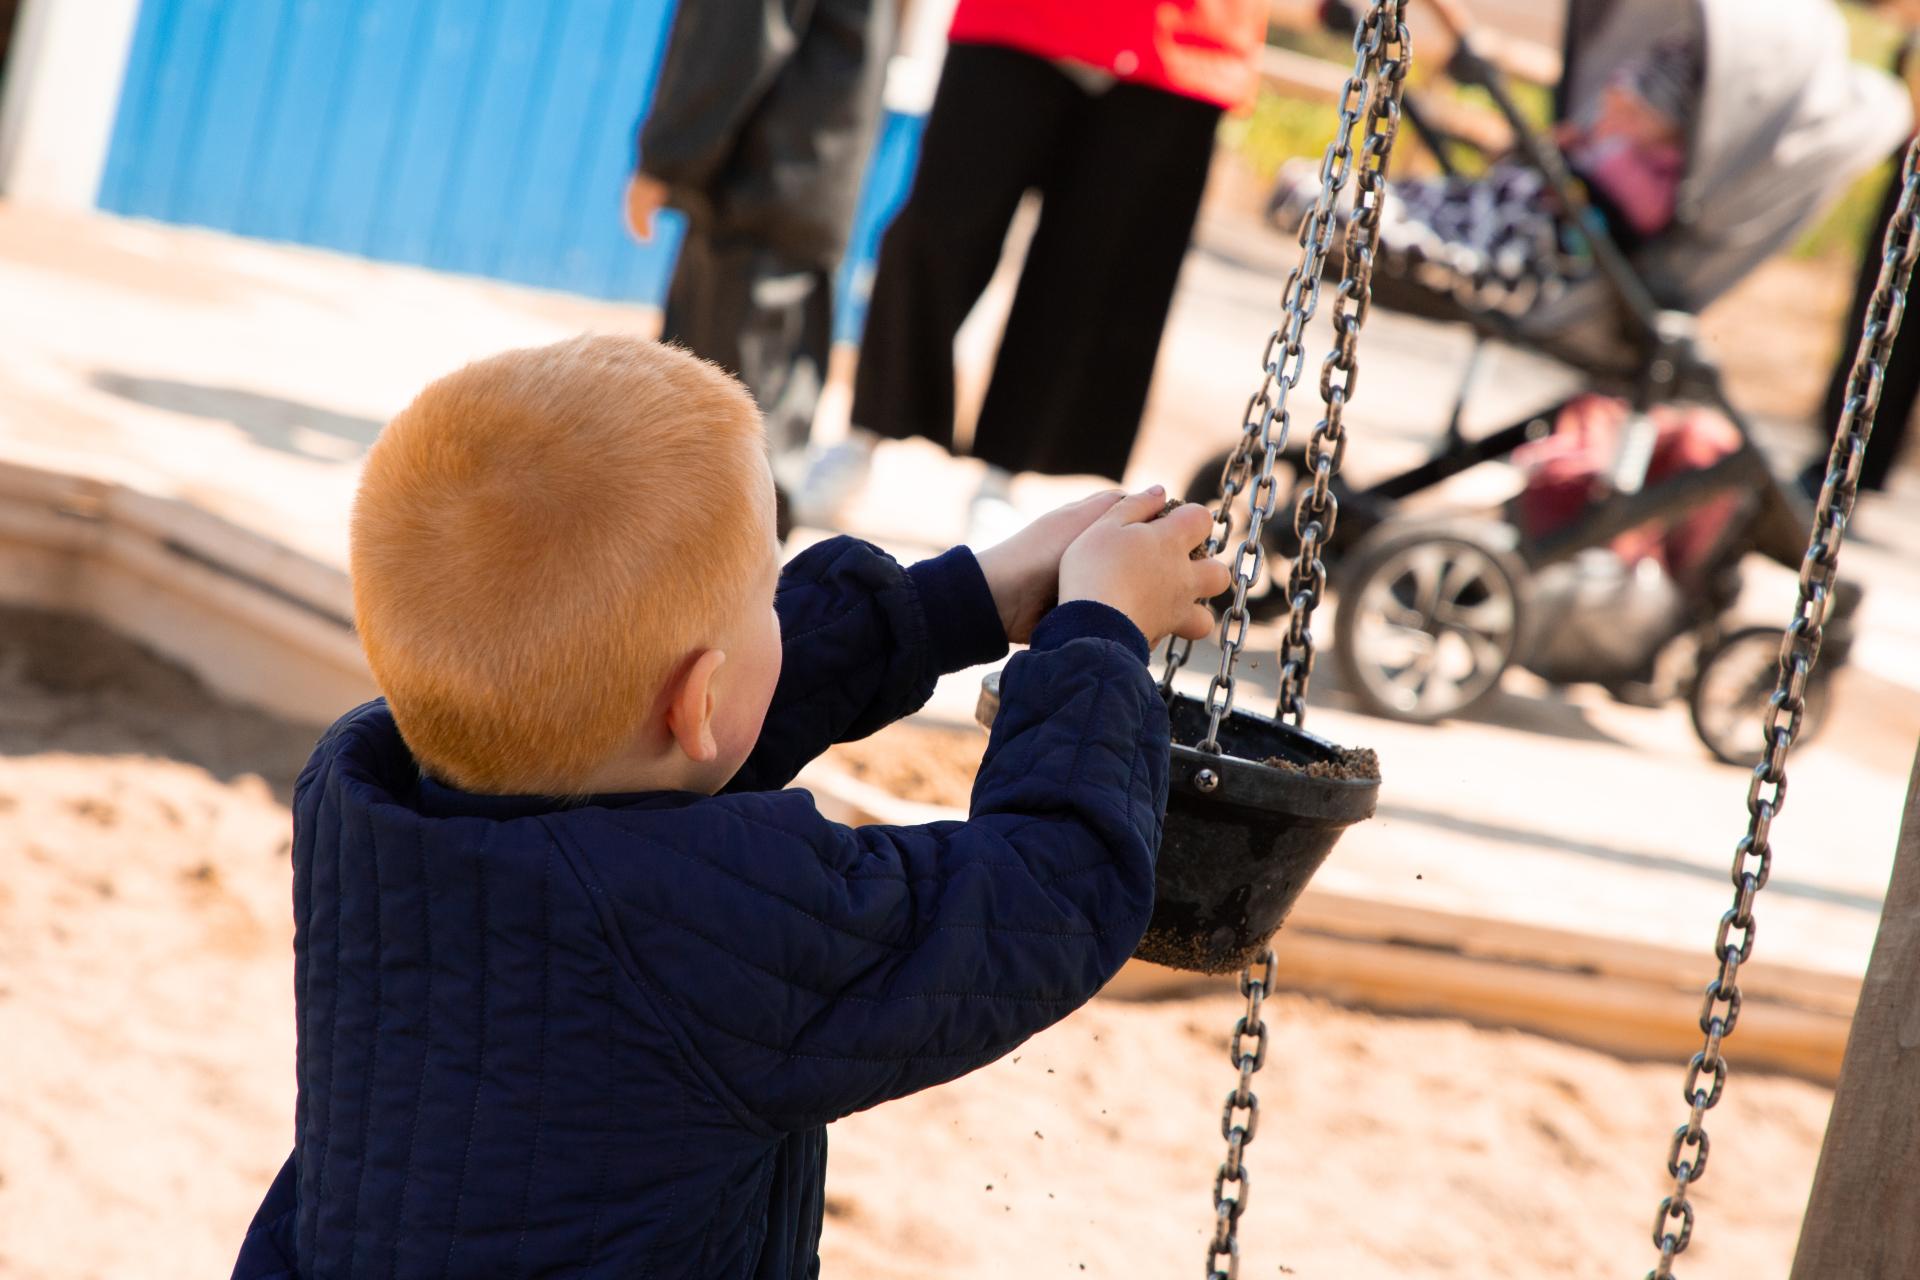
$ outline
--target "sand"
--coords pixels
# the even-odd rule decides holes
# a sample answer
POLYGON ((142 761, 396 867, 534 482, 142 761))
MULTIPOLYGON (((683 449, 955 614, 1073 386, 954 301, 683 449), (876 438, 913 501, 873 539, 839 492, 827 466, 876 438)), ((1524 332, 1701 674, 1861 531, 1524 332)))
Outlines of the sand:
POLYGON ((904 800, 965 810, 969 804, 972 785, 988 741, 987 732, 976 728, 944 729, 903 722, 891 725, 862 740, 837 746, 828 751, 827 759, 859 780, 885 790, 904 800))
MULTIPOLYGON (((30 1280, 224 1276, 239 1235, 288 1145, 294 1094, 286 789, 314 731, 214 704, 185 675, 91 628, 0 615, 0 1276, 30 1280)), ((1583 1277, 1644 1274, 1669 1133, 1683 1116, 1676 1063, 1634 1064, 1515 1031, 1371 1014, 1284 993, 1267 1005, 1274 1038, 1264 1073, 1242 1273, 1251 1277, 1583 1277)), ((830 1278, 1199 1275, 1219 1149, 1219 1104, 1231 1083, 1224 1045, 1240 1000, 1229 994, 1141 1003, 1101 1000, 974 1077, 847 1120, 834 1128, 823 1273, 830 1278)), ((1760 1280, 1785 1274, 1830 1095, 1802 1081, 1737 1074, 1711 1120, 1712 1164, 1700 1191, 1700 1233, 1682 1274, 1760 1280)), ((875 740, 869 757, 904 759, 920 741, 909 726, 875 740)), ((954 771, 928 767, 925 799, 944 799, 954 771)))
POLYGON ((90 625, 0 610, 0 1276, 54 1279, 227 1275, 238 1231, 289 1147, 292 1115, 291 926, 286 794, 314 733, 213 702, 191 677, 90 625))

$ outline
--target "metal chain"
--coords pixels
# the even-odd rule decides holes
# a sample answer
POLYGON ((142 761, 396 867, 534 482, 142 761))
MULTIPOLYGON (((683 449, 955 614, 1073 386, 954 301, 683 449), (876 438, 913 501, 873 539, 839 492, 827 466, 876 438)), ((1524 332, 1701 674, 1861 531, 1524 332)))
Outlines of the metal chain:
MULTIPOLYGON (((1393 140, 1390 127, 1380 143, 1381 100, 1391 97, 1391 121, 1398 124, 1400 88, 1409 46, 1403 18, 1407 0, 1376 0, 1354 35, 1355 61, 1341 93, 1338 127, 1323 156, 1318 197, 1298 232, 1302 254, 1282 290, 1282 325, 1270 333, 1262 358, 1262 377, 1243 414, 1241 434, 1222 472, 1220 495, 1205 552, 1217 555, 1229 542, 1235 498, 1246 492, 1247 525, 1231 563, 1233 598, 1219 626, 1220 663, 1207 691, 1208 729, 1199 749, 1218 753, 1218 727, 1232 709, 1236 690, 1235 671, 1250 622, 1246 596, 1265 566, 1264 531, 1278 499, 1275 468, 1291 424, 1286 402, 1305 366, 1305 328, 1317 310, 1324 269, 1336 224, 1335 207, 1353 169, 1353 132, 1366 116, 1365 163, 1377 173, 1393 140), (1383 54, 1390 43, 1399 56, 1388 62, 1383 54)), ((1167 692, 1191 653, 1191 641, 1170 640, 1160 687, 1167 692)))
POLYGON ((1358 335, 1371 306, 1371 277, 1385 193, 1385 174, 1400 122, 1403 91, 1411 54, 1402 1, 1391 9, 1377 4, 1367 17, 1374 30, 1369 42, 1378 51, 1361 152, 1353 212, 1343 242, 1343 271, 1332 313, 1333 345, 1323 362, 1318 386, 1325 410, 1305 453, 1309 481, 1298 497, 1294 522, 1298 545, 1288 578, 1289 618, 1287 634, 1281 646, 1278 712, 1296 727, 1304 726, 1306 695, 1316 656, 1310 621, 1325 589, 1327 573, 1320 552, 1334 534, 1339 502, 1330 488, 1343 460, 1346 442, 1343 413, 1356 388, 1358 335))
MULTIPOLYGON (((1354 34, 1355 64, 1342 90, 1337 130, 1323 154, 1318 195, 1299 232, 1301 255, 1282 292, 1282 325, 1270 333, 1262 358, 1262 378, 1243 415, 1242 432, 1221 474, 1221 494, 1206 547, 1208 556, 1219 554, 1230 538, 1234 499, 1246 491, 1247 525, 1231 564, 1233 599, 1219 626, 1220 665, 1207 690, 1208 729, 1199 749, 1219 752, 1218 727, 1231 711, 1236 690, 1235 670, 1248 629, 1247 594, 1265 566, 1264 530, 1276 506, 1276 464, 1291 425, 1287 402, 1305 366, 1305 329, 1317 309, 1338 199, 1353 168, 1353 132, 1365 115, 1361 169, 1354 217, 1347 233, 1342 285, 1334 310, 1335 346, 1322 369, 1321 388, 1333 426, 1319 425, 1310 457, 1316 468, 1316 549, 1332 531, 1332 500, 1325 487, 1338 468, 1337 450, 1343 445, 1338 407, 1351 392, 1356 336, 1370 300, 1370 275, 1384 171, 1397 130, 1400 102, 1411 46, 1404 19, 1407 0, 1375 0, 1354 34), (1331 381, 1335 367, 1345 375, 1338 389, 1331 381), (1320 463, 1327 450, 1336 451, 1330 467, 1320 463)), ((1257 1132, 1258 1104, 1251 1079, 1266 1061, 1267 1029, 1261 1011, 1276 970, 1271 948, 1261 960, 1259 978, 1250 964, 1241 974, 1240 988, 1248 1003, 1230 1043, 1230 1059, 1240 1075, 1223 1108, 1220 1132, 1228 1147, 1214 1182, 1215 1229, 1205 1258, 1208 1280, 1237 1280, 1239 1265, 1238 1225, 1251 1189, 1243 1152, 1257 1132)), ((1161 687, 1168 692, 1191 651, 1190 642, 1170 640, 1161 687)), ((1315 553, 1311 562, 1324 585, 1324 570, 1315 553)), ((1297 611, 1302 596, 1296 585, 1289 590, 1297 611)))
POLYGON ((1702 1118, 1721 1098, 1729 1068, 1721 1046, 1735 1028, 1742 1002, 1737 973, 1753 952, 1756 928, 1752 905, 1769 878, 1772 855, 1770 832, 1787 796, 1786 758, 1803 719, 1806 687, 1818 658, 1837 573, 1838 557, 1858 492, 1858 481, 1880 396, 1886 361, 1905 308, 1907 291, 1920 242, 1915 225, 1920 196, 1916 165, 1920 142, 1908 149, 1900 177, 1902 192, 1884 239, 1881 272, 1868 308, 1822 486, 1816 501, 1814 524, 1800 573, 1796 609, 1782 639, 1776 688, 1769 701, 1764 727, 1765 757, 1754 770, 1747 797, 1749 828, 1737 846, 1730 875, 1736 891, 1733 906, 1720 917, 1714 945, 1719 970, 1706 989, 1699 1024, 1706 1040, 1687 1068, 1682 1096, 1691 1108, 1687 1121, 1674 1134, 1667 1165, 1674 1189, 1660 1203, 1651 1235, 1660 1257, 1646 1280, 1673 1280, 1672 1262, 1690 1243, 1696 1213, 1688 1192, 1704 1173, 1710 1148, 1702 1118))
POLYGON ((1227 1095, 1221 1118, 1221 1133, 1227 1144, 1226 1157, 1219 1167, 1212 1190, 1217 1222, 1208 1248, 1206 1264, 1208 1280, 1237 1280, 1239 1261, 1237 1226, 1250 1194, 1250 1174, 1243 1161, 1244 1149, 1255 1137, 1259 1115, 1258 1100, 1251 1088, 1252 1076, 1263 1066, 1267 1049, 1267 1027, 1262 1016, 1263 999, 1271 989, 1275 967, 1274 952, 1268 948, 1261 963, 1261 978, 1254 978, 1252 965, 1243 971, 1239 986, 1247 1001, 1246 1012, 1237 1023, 1230 1044, 1230 1060, 1239 1073, 1238 1086, 1227 1095), (1252 1037, 1252 1049, 1245 1048, 1246 1038, 1252 1037), (1236 1119, 1236 1113, 1244 1111, 1244 1120, 1236 1119), (1218 1260, 1226 1258, 1224 1270, 1218 1260))

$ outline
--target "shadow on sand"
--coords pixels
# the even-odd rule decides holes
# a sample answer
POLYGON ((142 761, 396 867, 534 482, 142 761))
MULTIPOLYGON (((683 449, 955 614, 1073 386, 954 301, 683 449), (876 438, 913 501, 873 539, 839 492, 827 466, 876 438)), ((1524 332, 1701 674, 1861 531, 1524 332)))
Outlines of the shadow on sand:
POLYGON ((264 447, 310 459, 345 461, 358 457, 375 439, 384 424, 376 420, 248 390, 127 374, 111 370, 94 370, 87 379, 94 388, 126 400, 175 413, 231 423, 264 447))

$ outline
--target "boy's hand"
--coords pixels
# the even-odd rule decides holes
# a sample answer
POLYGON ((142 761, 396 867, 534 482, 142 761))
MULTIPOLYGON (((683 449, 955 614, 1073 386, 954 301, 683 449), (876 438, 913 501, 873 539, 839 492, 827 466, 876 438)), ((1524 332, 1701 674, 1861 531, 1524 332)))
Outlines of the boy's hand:
POLYGON ((1227 566, 1217 559, 1189 559, 1193 550, 1205 542, 1211 528, 1212 515, 1199 504, 1186 504, 1157 519, 1165 504, 1165 492, 1157 487, 1114 503, 1066 549, 1059 566, 1059 600, 1089 599, 1110 605, 1130 618, 1153 645, 1170 633, 1200 640, 1213 630, 1214 616, 1203 602, 1226 590, 1231 576, 1227 566))
POLYGON ((1059 598, 1061 557, 1069 546, 1124 496, 1117 490, 1107 490, 1050 512, 1012 537, 975 555, 995 601, 1009 643, 1027 644, 1034 627, 1059 598))

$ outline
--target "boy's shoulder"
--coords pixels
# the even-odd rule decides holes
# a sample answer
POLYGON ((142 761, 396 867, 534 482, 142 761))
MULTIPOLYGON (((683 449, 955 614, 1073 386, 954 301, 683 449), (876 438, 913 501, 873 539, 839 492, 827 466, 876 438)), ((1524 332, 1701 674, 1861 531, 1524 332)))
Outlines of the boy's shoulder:
POLYGON ((827 820, 804 789, 704 794, 659 791, 578 798, 482 795, 463 791, 423 775, 408 755, 389 711, 377 701, 351 711, 322 738, 294 804, 295 880, 326 896, 372 895, 362 878, 372 877, 385 889, 420 884, 438 901, 466 901, 484 893, 495 930, 544 937, 556 930, 613 931, 651 952, 685 950, 721 922, 797 936, 830 910, 849 879, 867 876, 859 840, 850 829, 827 820), (526 903, 542 903, 557 917, 522 910, 526 903), (329 868, 323 876, 302 876, 314 867, 329 868))

